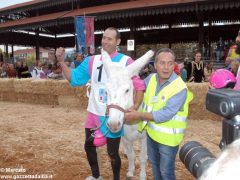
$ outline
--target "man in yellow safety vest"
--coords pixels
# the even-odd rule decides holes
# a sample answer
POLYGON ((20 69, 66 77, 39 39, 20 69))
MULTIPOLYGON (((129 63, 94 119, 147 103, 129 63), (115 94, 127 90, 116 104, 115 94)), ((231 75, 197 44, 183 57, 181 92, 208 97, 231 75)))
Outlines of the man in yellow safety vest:
POLYGON ((188 106, 193 97, 191 92, 187 88, 181 77, 176 75, 174 71, 175 61, 175 54, 170 48, 163 48, 156 53, 154 65, 157 73, 149 75, 144 81, 146 88, 141 112, 135 111, 133 110, 125 114, 125 119, 128 123, 130 121, 141 120, 139 124, 139 131, 147 130, 147 145, 148 157, 151 162, 154 180, 176 180, 175 171, 175 161, 179 146, 182 140, 187 126, 188 106))

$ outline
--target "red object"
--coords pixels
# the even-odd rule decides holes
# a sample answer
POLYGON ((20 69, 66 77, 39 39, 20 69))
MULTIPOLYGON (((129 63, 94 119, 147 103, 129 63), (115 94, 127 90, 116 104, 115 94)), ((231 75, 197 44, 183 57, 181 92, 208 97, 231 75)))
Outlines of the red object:
POLYGON ((180 75, 180 71, 179 67, 177 63, 175 63, 174 72, 178 75, 180 75))

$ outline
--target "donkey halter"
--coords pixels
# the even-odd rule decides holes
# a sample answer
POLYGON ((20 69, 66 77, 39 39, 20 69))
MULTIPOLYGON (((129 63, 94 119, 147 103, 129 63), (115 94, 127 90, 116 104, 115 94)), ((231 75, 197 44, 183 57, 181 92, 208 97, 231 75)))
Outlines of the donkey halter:
POLYGON ((110 108, 116 109, 124 113, 127 113, 128 111, 121 107, 121 106, 113 104, 111 104, 107 106, 107 115, 110 108))
MULTIPOLYGON (((90 129, 96 131, 97 129, 101 129, 99 128, 103 125, 107 118, 108 114, 110 108, 116 109, 124 113, 127 113, 128 111, 118 105, 113 104, 109 104, 111 105, 108 105, 105 113, 105 116, 103 121, 99 126, 95 128, 92 128, 90 129)), ((108 135, 109 130, 104 134, 104 137, 107 133, 108 135)), ((95 135, 93 132, 92 136, 94 137, 95 135)))

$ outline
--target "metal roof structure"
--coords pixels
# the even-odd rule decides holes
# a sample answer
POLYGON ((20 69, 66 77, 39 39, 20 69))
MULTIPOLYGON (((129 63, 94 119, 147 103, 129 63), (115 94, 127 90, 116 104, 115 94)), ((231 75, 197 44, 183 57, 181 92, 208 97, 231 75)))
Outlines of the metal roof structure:
MULTIPOLYGON (((193 41, 202 43, 203 39, 206 37, 215 42, 220 36, 226 39, 234 39, 240 26, 240 0, 100 0, 36 0, 0 9, 0 44, 7 44, 33 46, 37 44, 43 47, 56 47, 60 46, 73 47, 75 43, 75 37, 57 37, 60 35, 68 33, 75 34, 74 25, 74 16, 95 16, 95 31, 102 31, 109 26, 113 26, 119 29, 129 29, 132 31, 122 32, 122 42, 126 44, 126 40, 130 38, 134 38, 138 44, 142 44, 168 42, 170 43, 177 42, 188 42, 193 41), (33 32, 37 34, 46 34, 50 36, 37 36, 27 32, 33 32), (220 22, 222 25, 214 25, 220 22)), ((95 38, 96 45, 100 45, 101 35, 96 35, 95 38)))

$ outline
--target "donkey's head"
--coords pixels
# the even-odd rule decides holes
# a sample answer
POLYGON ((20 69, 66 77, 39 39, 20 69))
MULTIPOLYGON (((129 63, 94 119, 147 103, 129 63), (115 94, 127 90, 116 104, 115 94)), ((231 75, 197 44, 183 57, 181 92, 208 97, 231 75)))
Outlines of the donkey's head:
POLYGON ((124 113, 128 109, 133 105, 133 84, 131 79, 133 76, 138 74, 142 67, 146 65, 150 59, 154 54, 154 52, 150 50, 144 55, 126 67, 125 67, 119 63, 112 62, 110 56, 106 51, 102 51, 102 59, 104 67, 108 77, 108 82, 106 83, 107 101, 107 107, 109 115, 109 119, 108 120, 107 125, 110 131, 115 132, 120 131, 123 125, 124 121, 124 113))

